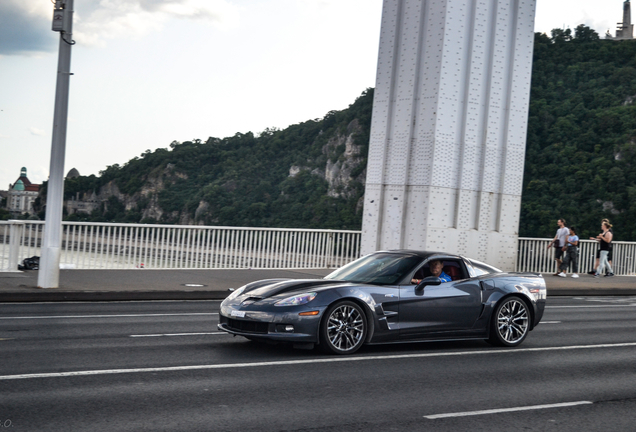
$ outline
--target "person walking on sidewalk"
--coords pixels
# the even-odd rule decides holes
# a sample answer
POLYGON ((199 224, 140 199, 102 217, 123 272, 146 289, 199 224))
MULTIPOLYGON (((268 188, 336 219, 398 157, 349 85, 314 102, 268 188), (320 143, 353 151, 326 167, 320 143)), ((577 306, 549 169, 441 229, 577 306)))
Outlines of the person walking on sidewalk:
POLYGON ((602 222, 602 228, 603 232, 598 235, 595 239, 600 242, 600 256, 599 265, 594 276, 597 277, 604 272, 607 266, 609 273, 605 276, 610 277, 614 276, 613 270, 607 259, 609 252, 611 249, 611 243, 613 238, 613 234, 610 230, 613 226, 608 222, 602 222))
POLYGON ((561 277, 566 277, 568 268, 571 262, 573 271, 572 278, 578 278, 578 269, 579 247, 578 249, 579 242, 579 238, 576 234, 576 229, 573 227, 569 227, 569 235, 566 240, 566 247, 567 249, 566 254, 560 267, 561 272, 557 275, 561 277))
POLYGON ((562 263, 562 258, 566 243, 566 238, 569 234, 569 230, 566 226, 566 223, 564 219, 559 219, 557 223, 559 227, 554 238, 552 242, 548 244, 547 248, 554 246, 555 249, 554 258, 556 262, 557 271, 554 275, 559 275, 559 269, 562 263))
MULTIPOLYGON (((592 269, 587 273, 594 276, 596 273, 596 269, 598 268, 600 260, 600 245, 599 243, 599 247, 596 252, 596 257, 594 265, 592 269)), ((610 266, 612 265, 612 262, 613 248, 611 244, 610 247, 607 259, 610 266)), ((608 224, 610 223, 609 219, 605 218, 602 220, 602 224, 603 223, 607 222, 608 224)), ((613 237, 613 229, 611 228, 610 227, 609 231, 612 235, 613 237)), ((596 240, 596 238, 592 237, 589 238, 592 240, 596 240)), ((612 227, 611 223, 609 226, 612 227)))

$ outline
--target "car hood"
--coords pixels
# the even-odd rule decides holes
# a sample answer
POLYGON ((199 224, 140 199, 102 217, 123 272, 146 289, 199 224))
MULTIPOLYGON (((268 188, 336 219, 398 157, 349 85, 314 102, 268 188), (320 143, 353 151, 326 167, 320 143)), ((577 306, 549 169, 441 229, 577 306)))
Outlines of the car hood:
POLYGON ((247 285, 245 290, 241 297, 245 297, 258 298, 262 299, 272 297, 280 294, 294 292, 303 292, 321 290, 330 287, 347 285, 351 282, 320 279, 290 279, 283 280, 277 279, 257 282, 247 285))

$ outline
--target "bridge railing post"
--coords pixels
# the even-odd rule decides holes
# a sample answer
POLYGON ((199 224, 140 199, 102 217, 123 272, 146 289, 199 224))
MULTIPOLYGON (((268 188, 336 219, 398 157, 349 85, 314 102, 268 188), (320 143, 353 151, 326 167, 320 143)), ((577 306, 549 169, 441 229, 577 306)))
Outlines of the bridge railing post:
POLYGON ((24 231, 25 222, 20 220, 9 220, 10 229, 9 232, 9 252, 8 267, 3 271, 14 272, 18 271, 18 266, 20 255, 20 248, 24 231))

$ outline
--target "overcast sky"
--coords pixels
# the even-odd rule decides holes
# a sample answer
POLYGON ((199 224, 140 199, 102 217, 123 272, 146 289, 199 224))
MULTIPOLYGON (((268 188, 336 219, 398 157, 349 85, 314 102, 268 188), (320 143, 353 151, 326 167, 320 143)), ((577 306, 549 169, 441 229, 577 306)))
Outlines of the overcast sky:
MULTIPOLYGON (((108 165, 124 163, 148 149, 165 148, 172 142, 230 136, 250 131, 257 133, 269 127, 284 128, 291 124, 322 117, 329 111, 344 109, 366 88, 374 87, 381 14, 382 0, 75 0, 71 77, 65 173, 75 166, 82 175, 97 174, 108 165)), ((4 190, 18 178, 21 166, 27 167, 30 180, 38 184, 48 178, 59 38, 59 33, 51 31, 52 0, 0 0, 0 189, 4 190)), ((622 20, 622 0, 537 0, 535 31, 550 33, 551 28, 575 27, 583 22, 602 35, 622 20)))

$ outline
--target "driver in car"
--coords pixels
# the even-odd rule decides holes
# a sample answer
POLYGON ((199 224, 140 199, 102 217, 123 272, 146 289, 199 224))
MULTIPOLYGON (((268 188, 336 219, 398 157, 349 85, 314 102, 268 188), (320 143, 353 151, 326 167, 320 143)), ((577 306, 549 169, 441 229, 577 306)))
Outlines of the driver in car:
MULTIPOLYGON (((443 272, 443 265, 442 261, 438 260, 434 260, 429 263, 429 267, 431 275, 440 278, 442 283, 446 282, 450 282, 452 280, 450 276, 443 272)), ((419 284, 421 281, 421 279, 413 279, 411 283, 419 284)))

